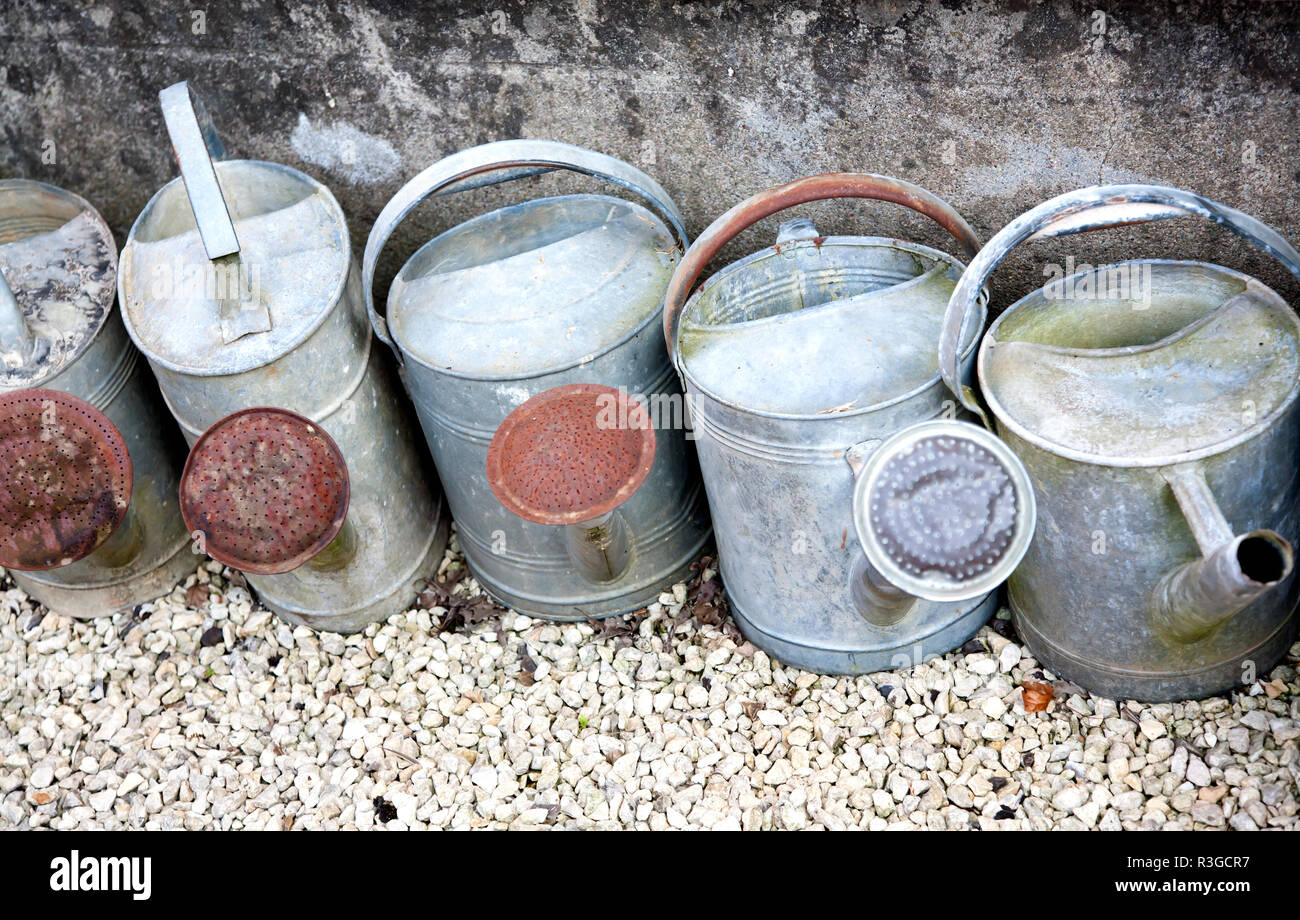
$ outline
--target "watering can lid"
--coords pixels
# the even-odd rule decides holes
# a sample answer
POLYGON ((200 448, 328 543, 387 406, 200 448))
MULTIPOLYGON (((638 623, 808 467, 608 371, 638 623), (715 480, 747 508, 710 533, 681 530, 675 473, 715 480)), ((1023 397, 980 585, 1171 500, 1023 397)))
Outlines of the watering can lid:
MULTIPOLYGON (((693 384, 722 402, 750 411, 781 415, 822 417, 867 409, 902 396, 938 378, 938 338, 948 300, 963 267, 959 261, 937 250, 893 239, 870 237, 819 237, 809 223, 801 239, 779 239, 777 244, 724 267, 701 286, 684 308, 680 325, 681 367, 693 384)), ((973 349, 978 328, 972 323, 962 346, 973 349)))
POLYGON ((71 365, 85 350, 111 314, 117 273, 117 252, 111 232, 100 214, 84 199, 65 190, 29 179, 0 180, 0 351, 0 390, 31 386, 50 379, 71 365))
POLYGON ((477 216, 441 234, 421 247, 397 274, 388 294, 388 323, 404 355, 441 372, 472 377, 500 378, 528 376, 572 366, 608 351, 658 315, 664 291, 680 254, 670 230, 659 217, 637 203, 605 195, 583 194, 536 199, 477 216))
POLYGON ((1268 287, 1243 273, 1205 263, 1158 260, 1136 260, 1084 270, 1036 291, 1010 307, 991 328, 981 349, 980 372, 989 406, 1012 430, 1049 450, 1079 459, 1122 466, 1162 465, 1221 450, 1271 423, 1300 389, 1300 322, 1285 301, 1268 287), (1106 294, 1118 290, 1117 275, 1136 279, 1124 296, 1106 294))
POLYGON ((64 392, 45 389, 22 389, 0 395, 0 468, 6 471, 0 482, 0 565, 21 570, 44 570, 61 567, 89 555, 117 529, 125 518, 133 490, 133 469, 126 442, 115 426, 98 410, 85 401, 64 392))
POLYGON ((255 574, 278 574, 294 570, 325 548, 343 528, 350 498, 350 483, 346 463, 336 443, 322 428, 303 416, 277 408, 251 408, 230 414, 213 425, 193 444, 181 477, 180 509, 189 533, 202 532, 205 552, 219 562, 255 574))
POLYGON ((345 217, 336 199, 322 183, 291 167, 262 161, 234 160, 213 163, 240 243, 236 267, 209 259, 181 179, 172 180, 155 194, 136 220, 121 255, 119 284, 124 320, 131 338, 150 360, 172 370, 198 375, 229 374, 256 368, 278 359, 310 336, 333 310, 349 278, 351 247, 345 217), (270 329, 226 341, 221 325, 222 295, 232 295, 241 304, 260 301, 270 315, 270 329))

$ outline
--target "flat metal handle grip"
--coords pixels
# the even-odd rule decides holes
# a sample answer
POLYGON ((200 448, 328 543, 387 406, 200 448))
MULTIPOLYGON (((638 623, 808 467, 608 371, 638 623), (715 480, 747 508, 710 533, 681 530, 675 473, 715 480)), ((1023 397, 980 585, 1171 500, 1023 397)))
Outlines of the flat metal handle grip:
POLYGON ((677 334, 681 313, 703 270, 719 251, 738 234, 763 218, 797 205, 814 201, 847 198, 863 198, 893 202, 910 208, 936 221, 955 238, 969 257, 980 250, 980 242, 972 228, 950 205, 919 186, 886 176, 854 173, 831 173, 807 177, 759 193, 741 202, 719 217, 699 236, 678 265, 667 290, 663 318, 665 340, 674 365, 678 365, 677 334))
POLYGON ((1290 272, 1300 279, 1300 253, 1278 232, 1246 214, 1197 194, 1170 187, 1134 184, 1087 187, 1052 198, 1017 217, 993 236, 968 266, 950 297, 940 336, 940 371, 946 383, 959 395, 965 407, 989 423, 972 388, 961 386, 957 357, 964 330, 964 321, 992 272, 1015 246, 1028 239, 1046 238, 1114 226, 1187 216, 1200 216, 1224 226, 1277 258, 1290 272))
POLYGON ((166 126, 199 232, 209 259, 213 260, 239 252, 239 246, 235 231, 213 162, 224 158, 225 151, 204 105, 192 92, 188 83, 183 81, 160 91, 159 98, 166 126))
POLYGON ((433 164, 407 182, 386 205, 376 219, 368 238, 364 254, 362 279, 368 313, 376 335, 394 350, 400 363, 402 357, 391 338, 384 313, 376 307, 373 290, 375 272, 380 254, 395 229, 410 212, 428 197, 448 195, 557 170, 566 170, 606 180, 643 198, 666 220, 684 252, 690 244, 680 214, 666 191, 646 173, 616 158, 573 145, 549 140, 520 139, 494 142, 460 151, 433 164))

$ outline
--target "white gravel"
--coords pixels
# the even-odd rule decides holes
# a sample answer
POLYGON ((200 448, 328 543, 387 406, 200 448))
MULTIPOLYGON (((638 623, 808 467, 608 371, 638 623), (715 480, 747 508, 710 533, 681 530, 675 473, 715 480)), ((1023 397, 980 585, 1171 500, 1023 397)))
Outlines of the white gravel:
POLYGON ((455 632, 435 632, 443 608, 409 611, 351 638, 290 627, 256 606, 212 562, 189 582, 209 585, 211 597, 182 588, 137 612, 83 623, 41 611, 16 587, 0 591, 0 828, 636 827, 641 828, 1296 828, 1300 774, 1300 644, 1283 665, 1234 698, 1159 705, 1118 703, 1059 686, 1047 713, 1024 714, 1020 681, 1051 678, 1016 644, 988 627, 966 648, 910 669, 858 678, 825 677, 783 667, 741 639, 729 622, 707 626, 693 619, 682 584, 637 620, 563 626, 504 612, 455 632))

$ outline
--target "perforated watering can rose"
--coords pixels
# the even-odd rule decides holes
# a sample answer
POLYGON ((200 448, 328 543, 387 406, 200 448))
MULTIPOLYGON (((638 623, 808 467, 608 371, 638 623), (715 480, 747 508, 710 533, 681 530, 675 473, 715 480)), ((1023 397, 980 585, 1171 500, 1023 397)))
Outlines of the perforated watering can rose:
MULTIPOLYGON (((664 289, 688 241, 674 202, 653 178, 617 159, 567 144, 538 140, 509 140, 463 150, 432 165, 401 188, 378 217, 366 246, 363 283, 375 333, 394 348, 457 522, 460 543, 477 581, 497 601, 534 616, 578 620, 639 609, 686 576, 709 534, 703 490, 685 439, 685 405, 658 331, 664 289), (489 447, 506 417, 541 393, 576 384, 602 384, 645 406, 658 440, 644 483, 620 508, 629 548, 615 578, 575 562, 570 531, 515 512, 521 508, 499 501, 487 477, 489 447), (532 199, 480 215, 447 230, 420 247, 399 270, 385 299, 376 303, 372 289, 377 263, 391 235, 407 214, 423 201, 552 171, 567 171, 597 178, 639 198, 644 204, 604 194, 568 194, 532 199)), ((517 468, 513 495, 552 484, 545 465, 517 468)))
POLYGON ((285 407, 330 431, 350 470, 355 554, 337 567, 303 565, 276 575, 251 570, 249 580, 267 606, 290 622, 347 633, 406 608, 415 599, 417 582, 433 573, 443 557, 449 526, 437 482, 427 472, 414 421, 381 351, 374 348, 344 214, 327 188, 301 172, 276 163, 225 159, 217 133, 186 83, 164 89, 159 98, 182 176, 157 192, 135 222, 123 251, 119 289, 128 331, 148 359, 171 410, 190 445, 223 417, 252 405, 285 407))
MULTIPOLYGON (((948 205, 924 190, 894 178, 861 174, 811 176, 752 196, 715 221, 687 252, 670 283, 664 314, 664 335, 691 397, 697 444, 733 615, 748 638, 786 663, 823 672, 860 673, 909 665, 961 644, 986 621, 996 603, 995 589, 1020 560, 1033 530, 1036 505, 1028 480, 1017 459, 988 431, 952 416, 954 401, 941 380, 937 344, 944 310, 963 265, 935 249, 887 237, 822 236, 807 219, 782 223, 775 245, 726 266, 691 294, 705 266, 735 235, 763 218, 805 202, 838 198, 872 198, 902 204, 936 220, 972 255, 980 246, 971 229, 948 205)), ((982 298, 964 316, 961 364, 968 368, 985 315, 982 298)))
MULTIPOLYGON (((166 415, 114 308, 117 256, 113 237, 103 219, 87 201, 63 189, 26 179, 0 180, 0 396, 43 392, 49 424, 30 439, 20 433, 28 398, 13 405, 8 444, 15 462, 23 450, 49 448, 39 434, 53 435, 58 425, 80 416, 76 404, 95 417, 105 417, 129 449, 137 478, 130 514, 112 526, 88 506, 79 506, 86 519, 56 514, 58 504, 71 498, 66 477, 82 463, 95 463, 90 443, 71 440, 64 465, 44 466, 50 491, 42 496, 31 492, 30 468, 0 463, 0 489, 27 489, 30 501, 19 542, 34 536, 33 527, 45 529, 45 550, 29 557, 12 543, 7 556, 17 584, 38 601, 61 614, 77 617, 105 616, 164 594, 196 567, 174 497, 180 458, 168 439, 166 415), (98 540, 110 532, 116 534, 102 546, 98 540)), ((125 495, 133 494, 129 471, 125 495)))
MULTIPOLYGON (((1255 278, 1214 264, 1155 259, 1091 268, 1056 280, 1012 305, 989 329, 978 354, 980 390, 1001 435, 1029 470, 1047 529, 1039 532, 1008 585, 1016 627, 1037 659, 1062 675, 1099 694, 1145 700, 1198 698, 1252 682, 1281 657, 1292 641, 1297 594, 1292 546, 1300 534, 1300 321, 1282 298, 1255 278)), ((981 249, 953 293, 944 327, 944 353, 953 354, 962 317, 1002 257, 1022 241, 1150 220, 1201 215, 1261 246, 1300 277, 1300 254, 1275 231, 1241 212, 1179 189, 1129 184, 1083 189, 1049 200, 1012 221, 981 249)), ((972 413, 985 411, 968 388, 962 399, 972 413)))

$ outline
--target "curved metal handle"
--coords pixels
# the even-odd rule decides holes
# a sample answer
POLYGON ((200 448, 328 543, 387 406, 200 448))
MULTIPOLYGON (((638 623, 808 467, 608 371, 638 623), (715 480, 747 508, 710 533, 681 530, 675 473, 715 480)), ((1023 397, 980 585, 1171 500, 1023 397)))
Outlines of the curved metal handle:
POLYGON ((203 103, 192 92, 187 82, 182 81, 160 91, 159 98, 166 126, 201 238, 209 259, 213 260, 239 252, 239 246, 232 221, 212 161, 224 158, 224 148, 203 103))
POLYGON ((731 239, 761 219, 799 204, 828 199, 863 198, 888 201, 906 206, 936 221, 960 243, 969 258, 980 250, 980 242, 972 228, 950 205, 919 186, 886 176, 855 173, 830 173, 806 177, 759 193, 738 204, 714 221, 696 240, 677 267, 666 293, 663 320, 666 343, 673 362, 677 364, 676 338, 681 313, 703 269, 731 239))
POLYGON ((680 214, 665 190, 648 174, 616 158, 569 144, 546 140, 521 139, 494 142, 460 151, 433 164, 407 182, 386 205, 376 219, 368 238, 364 254, 362 279, 368 313, 377 336, 394 350, 400 363, 402 358, 389 333, 385 317, 376 307, 373 295, 374 275, 380 253, 393 232, 407 214, 428 197, 448 195, 557 170, 567 170, 606 180, 643 198, 667 221, 683 250, 687 249, 689 242, 680 214))
POLYGON ((960 386, 958 356, 966 318, 993 270, 1016 245, 1028 239, 1046 238, 1114 226, 1178 217, 1198 215, 1222 225, 1274 256, 1292 273, 1300 279, 1300 254, 1287 240, 1269 226, 1233 208, 1180 189, 1148 185, 1115 185, 1084 188, 1057 196, 1015 218, 991 238, 966 269, 951 296, 940 336, 940 370, 944 380, 960 397, 965 407, 989 424, 972 388, 960 386))

